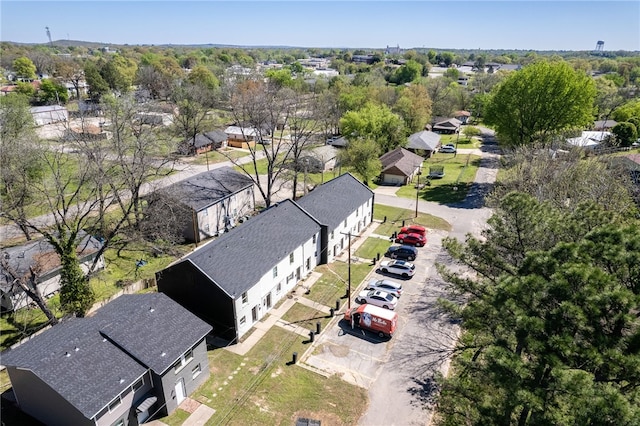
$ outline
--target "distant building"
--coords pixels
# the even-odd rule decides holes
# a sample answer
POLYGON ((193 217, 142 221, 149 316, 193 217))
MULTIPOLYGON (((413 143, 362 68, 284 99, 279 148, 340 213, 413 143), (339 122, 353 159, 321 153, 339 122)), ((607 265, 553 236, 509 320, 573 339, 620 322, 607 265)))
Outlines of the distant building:
POLYGON ((39 126, 61 122, 67 122, 69 118, 68 110, 64 107, 57 105, 48 106, 32 107, 30 110, 36 125, 39 126))

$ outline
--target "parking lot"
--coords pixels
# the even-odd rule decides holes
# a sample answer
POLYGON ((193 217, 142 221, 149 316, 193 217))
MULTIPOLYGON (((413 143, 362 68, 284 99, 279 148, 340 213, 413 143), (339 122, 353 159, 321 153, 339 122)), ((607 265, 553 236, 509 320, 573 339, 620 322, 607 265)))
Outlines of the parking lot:
POLYGON ((320 335, 302 363, 327 375, 336 374, 346 381, 370 390, 371 404, 366 416, 361 421, 361 425, 425 423, 425 410, 415 402, 422 399, 421 393, 428 392, 423 385, 435 368, 442 367, 438 354, 445 352, 452 344, 456 332, 455 327, 439 314, 436 302, 443 290, 443 285, 434 268, 434 262, 447 262, 440 245, 447 232, 429 230, 427 246, 418 248, 418 256, 414 262, 417 270, 412 278, 405 279, 375 270, 370 273, 362 284, 353 289, 351 306, 358 306, 353 301, 353 296, 363 288, 369 280, 387 278, 403 283, 403 292, 396 309, 399 316, 398 327, 393 337, 388 339, 378 337, 375 333, 354 328, 340 316, 320 335), (391 406, 413 408, 409 409, 403 408, 402 413, 387 409, 391 406))

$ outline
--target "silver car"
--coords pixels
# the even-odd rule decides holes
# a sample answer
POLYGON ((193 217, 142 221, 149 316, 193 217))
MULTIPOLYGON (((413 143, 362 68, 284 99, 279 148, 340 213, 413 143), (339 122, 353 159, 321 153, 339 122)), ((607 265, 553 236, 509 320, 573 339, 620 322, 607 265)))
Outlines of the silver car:
POLYGON ((387 309, 394 310, 397 304, 398 299, 394 296, 385 292, 381 291, 373 290, 364 290, 358 294, 354 300, 358 303, 375 305, 387 309))
POLYGON ((385 279, 371 279, 365 289, 370 290, 377 290, 386 292, 398 298, 402 295, 402 284, 391 280, 385 279))

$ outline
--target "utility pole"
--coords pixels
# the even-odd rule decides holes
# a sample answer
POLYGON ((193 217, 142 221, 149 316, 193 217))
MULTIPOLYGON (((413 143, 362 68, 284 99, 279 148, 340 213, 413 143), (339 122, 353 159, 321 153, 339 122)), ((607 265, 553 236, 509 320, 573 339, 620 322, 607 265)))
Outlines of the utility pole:
POLYGON ((340 233, 348 236, 348 280, 347 285, 348 283, 346 297, 347 295, 347 310, 351 310, 351 237, 352 235, 350 231, 346 233, 342 232, 340 233))
POLYGON ((417 173, 416 172, 417 177, 416 194, 416 201, 415 214, 415 218, 419 217, 418 216, 418 206, 419 200, 420 182, 420 178, 422 166, 421 164, 420 167, 417 173))

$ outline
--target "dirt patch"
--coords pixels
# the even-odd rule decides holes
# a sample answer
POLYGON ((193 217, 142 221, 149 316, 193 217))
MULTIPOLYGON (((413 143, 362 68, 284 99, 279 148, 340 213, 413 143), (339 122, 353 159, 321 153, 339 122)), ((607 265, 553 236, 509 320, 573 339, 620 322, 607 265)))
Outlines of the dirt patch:
POLYGON ((296 421, 299 419, 320 420, 322 426, 341 426, 346 425, 338 416, 332 413, 328 412, 316 412, 303 410, 294 413, 292 417, 292 424, 296 424, 296 421))

